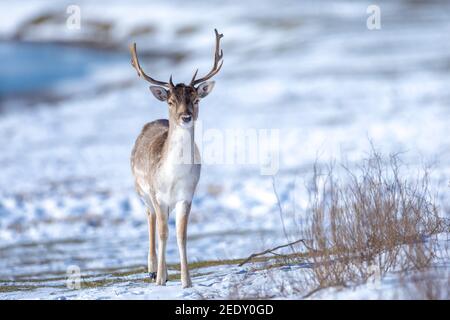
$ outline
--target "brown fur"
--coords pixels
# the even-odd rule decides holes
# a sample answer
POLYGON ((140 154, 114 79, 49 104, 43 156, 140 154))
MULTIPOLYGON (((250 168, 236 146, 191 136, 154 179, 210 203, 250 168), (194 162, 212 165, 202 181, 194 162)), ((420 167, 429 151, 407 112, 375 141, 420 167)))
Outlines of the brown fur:
POLYGON ((188 113, 192 115, 195 121, 197 120, 198 114, 198 102, 199 98, 196 89, 190 86, 187 86, 183 84, 177 84, 173 89, 168 92, 168 99, 169 107, 171 103, 175 108, 174 110, 169 109, 170 114, 174 114, 175 118, 180 115, 188 113))
MULTIPOLYGON (((165 119, 159 119, 146 124, 143 128, 134 145, 131 155, 131 164, 132 172, 136 177, 136 168, 139 168, 146 172, 146 180, 151 181, 155 170, 159 167, 163 153, 164 146, 167 139, 169 127, 169 121, 165 119)), ((136 181, 135 186, 137 192, 142 198, 145 197, 144 191, 140 187, 136 181)))

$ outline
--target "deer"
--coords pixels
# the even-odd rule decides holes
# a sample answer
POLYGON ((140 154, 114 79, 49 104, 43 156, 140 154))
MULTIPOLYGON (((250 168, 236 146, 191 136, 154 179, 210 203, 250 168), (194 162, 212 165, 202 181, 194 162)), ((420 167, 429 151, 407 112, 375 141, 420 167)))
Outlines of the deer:
POLYGON ((220 41, 223 36, 215 28, 215 49, 213 66, 205 76, 197 79, 198 68, 188 85, 181 83, 174 85, 171 74, 169 82, 156 80, 145 73, 139 63, 135 42, 130 46, 131 58, 131 63, 138 76, 151 84, 150 91, 160 101, 166 102, 168 106, 168 119, 161 119, 150 122, 145 125, 136 140, 131 153, 131 169, 134 179, 136 192, 143 201, 147 215, 149 240, 148 263, 148 271, 151 282, 155 281, 156 285, 165 286, 168 279, 165 251, 168 237, 168 220, 170 212, 175 211, 176 217, 176 236, 180 260, 181 282, 183 288, 191 287, 192 283, 189 272, 186 249, 187 235, 187 227, 193 198, 200 177, 201 167, 201 161, 199 151, 194 139, 194 131, 199 112, 199 101, 207 96, 214 89, 215 81, 209 80, 219 72, 223 64, 223 52, 220 48, 220 41), (158 237, 158 251, 156 255, 155 237, 157 231, 158 237))

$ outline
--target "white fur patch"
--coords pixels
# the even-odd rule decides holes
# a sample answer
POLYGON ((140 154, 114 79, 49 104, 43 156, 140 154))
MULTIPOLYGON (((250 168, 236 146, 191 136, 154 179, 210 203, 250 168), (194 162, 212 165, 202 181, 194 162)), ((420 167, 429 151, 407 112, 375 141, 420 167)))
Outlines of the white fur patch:
POLYGON ((158 201, 167 205, 172 208, 177 203, 181 201, 191 202, 198 181, 200 176, 200 165, 191 163, 191 152, 190 147, 192 130, 177 127, 172 133, 166 161, 162 165, 158 174, 158 186, 156 194, 158 201))

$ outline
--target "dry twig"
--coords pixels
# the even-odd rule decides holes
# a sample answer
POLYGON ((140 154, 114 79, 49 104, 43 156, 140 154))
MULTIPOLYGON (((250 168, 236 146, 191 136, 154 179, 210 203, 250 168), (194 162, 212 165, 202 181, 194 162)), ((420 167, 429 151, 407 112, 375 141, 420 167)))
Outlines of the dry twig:
POLYGON ((265 250, 261 252, 252 254, 246 259, 237 266, 241 266, 247 263, 253 259, 254 258, 258 256, 264 255, 268 253, 271 253, 275 255, 279 255, 277 253, 273 252, 273 251, 286 247, 291 247, 296 244, 301 243, 302 243, 306 246, 305 240, 304 239, 300 239, 295 241, 282 245, 269 249, 265 250))

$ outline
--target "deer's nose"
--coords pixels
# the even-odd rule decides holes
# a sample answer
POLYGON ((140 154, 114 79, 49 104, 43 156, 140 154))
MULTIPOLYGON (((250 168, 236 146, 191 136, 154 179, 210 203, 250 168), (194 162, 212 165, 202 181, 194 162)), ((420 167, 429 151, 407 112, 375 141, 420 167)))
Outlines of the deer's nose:
POLYGON ((191 115, 182 115, 181 118, 184 123, 188 123, 190 122, 192 118, 191 115))

